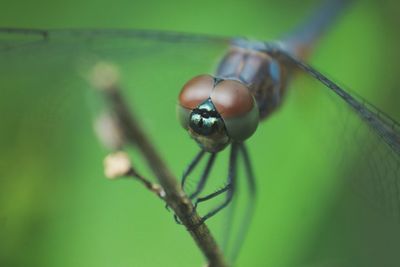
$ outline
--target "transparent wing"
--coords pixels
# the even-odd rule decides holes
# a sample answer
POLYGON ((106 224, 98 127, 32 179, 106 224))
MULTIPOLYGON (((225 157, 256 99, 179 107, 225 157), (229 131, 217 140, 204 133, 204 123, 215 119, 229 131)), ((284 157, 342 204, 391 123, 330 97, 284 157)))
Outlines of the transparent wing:
POLYGON ((228 37, 218 36, 204 34, 184 33, 168 31, 143 30, 135 29, 53 29, 33 29, 11 28, 0 28, 0 47, 5 50, 16 48, 22 45, 28 45, 35 42, 46 42, 63 39, 66 40, 77 40, 86 41, 98 39, 118 39, 135 40, 139 39, 146 40, 156 40, 162 42, 170 42, 174 43, 181 42, 219 44, 227 43, 232 39, 228 37))
MULTIPOLYGON (((145 69, 146 73, 153 73, 157 76, 157 68, 168 66, 171 70, 171 64, 178 67, 174 70, 179 71, 179 64, 182 72, 187 69, 188 65, 195 68, 208 60, 210 68, 203 69, 202 73, 214 71, 211 67, 217 55, 216 51, 222 51, 228 44, 230 39, 225 37, 196 34, 139 30, 101 30, 79 29, 71 30, 65 29, 49 30, 27 29, 14 29, 0 28, 0 59, 2 63, 0 67, 6 72, 10 72, 12 67, 20 68, 25 66, 29 69, 31 63, 36 65, 43 70, 50 65, 55 68, 69 66, 80 71, 100 60, 109 60, 118 63, 131 63, 138 67, 148 67, 145 63, 153 63, 152 67, 145 69), (153 60, 158 59, 157 65, 153 60)), ((39 69, 31 68, 28 72, 33 72, 39 69)), ((165 75, 159 71, 159 75, 165 75)), ((47 71, 55 70, 51 68, 47 71)))
POLYGON ((305 111, 296 110, 292 118, 302 126, 295 130, 293 146, 304 148, 297 154, 305 168, 296 171, 300 180, 311 188, 316 184, 323 184, 327 188, 325 193, 308 191, 318 196, 312 203, 316 206, 315 200, 330 199, 321 213, 324 221, 313 232, 314 238, 310 247, 310 255, 318 255, 317 259, 328 258, 344 260, 344 266, 379 266, 379 262, 387 262, 389 266, 396 266, 400 260, 395 248, 399 247, 400 227, 400 129, 399 124, 377 108, 354 93, 342 88, 312 67, 284 52, 278 52, 280 56, 322 84, 316 83, 307 91, 308 85, 301 84, 301 88, 293 88, 288 97, 290 104, 296 106, 302 101, 307 102, 302 107, 305 111), (309 93, 305 100, 305 91, 309 93), (308 177, 316 176, 314 180, 308 177))
MULTIPOLYGON (((363 156, 363 160, 369 167, 354 165, 350 167, 352 175, 358 179, 362 179, 361 183, 367 191, 366 193, 376 200, 380 206, 400 220, 400 125, 390 117, 373 105, 355 94, 343 89, 314 68, 284 52, 284 57, 301 69, 319 81, 334 93, 337 97, 341 98, 348 107, 345 111, 354 113, 358 117, 352 118, 361 120, 358 126, 350 125, 350 131, 352 128, 355 132, 350 134, 354 140, 354 146, 360 149, 359 153, 363 156)), ((348 124, 354 123, 347 119, 348 124)))
MULTIPOLYGON (((92 62, 96 60, 106 60, 136 63, 137 67, 147 61, 151 63, 154 58, 159 58, 159 65, 168 65, 181 66, 182 70, 188 69, 187 65, 181 64, 191 62, 193 67, 209 60, 209 66, 215 61, 216 51, 221 51, 228 45, 230 38, 225 37, 196 34, 139 30, 101 30, 79 29, 71 30, 65 29, 49 30, 27 29, 16 29, 0 28, 0 52, 1 68, 5 70, 15 67, 22 67, 34 62, 44 70, 45 65, 64 66, 73 62, 80 64, 92 62)), ((147 72, 157 74, 157 65, 154 64, 147 72)), ((210 72, 214 70, 209 67, 202 72, 210 72)), ((36 70, 31 68, 30 72, 36 70)), ((174 69, 179 70, 179 66, 174 69)))
POLYGON ((383 112, 362 98, 343 89, 336 84, 321 73, 309 65, 286 54, 286 56, 290 61, 322 83, 330 89, 341 98, 359 115, 361 119, 371 127, 393 151, 399 158, 400 154, 400 125, 383 112))
MULTIPOLYGON (((66 125, 77 123, 74 127, 84 129, 91 134, 91 129, 86 129, 92 122, 87 117, 87 102, 90 85, 88 81, 89 73, 98 62, 104 61, 117 65, 124 94, 132 106, 141 106, 136 110, 144 116, 143 122, 151 132, 157 133, 162 129, 174 129, 170 131, 164 131, 163 138, 153 138, 165 144, 175 143, 164 139, 173 138, 178 134, 184 136, 188 144, 192 144, 180 127, 175 118, 175 107, 177 96, 183 84, 189 79, 202 73, 213 73, 216 62, 228 45, 228 38, 201 35, 129 30, 45 30, 26 30, 0 29, 0 78, 2 85, 0 92, 0 102, 2 122, 0 140, 7 140, 11 136, 17 137, 22 128, 18 127, 21 122, 32 121, 32 128, 57 136, 66 125)), ((103 103, 89 96, 89 101, 96 113, 103 103)), ((187 160, 182 159, 174 166, 179 174, 187 160)), ((164 145, 165 149, 174 150, 172 146, 164 145)))

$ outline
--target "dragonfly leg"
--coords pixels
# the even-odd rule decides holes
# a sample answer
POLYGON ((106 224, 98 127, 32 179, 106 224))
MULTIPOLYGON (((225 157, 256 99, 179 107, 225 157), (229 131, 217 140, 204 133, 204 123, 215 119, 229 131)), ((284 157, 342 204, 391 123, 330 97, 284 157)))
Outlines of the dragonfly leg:
POLYGON ((242 143, 239 148, 241 155, 243 159, 245 171, 249 197, 246 207, 244 212, 242 221, 240 222, 239 231, 237 237, 234 241, 232 250, 231 251, 231 261, 235 262, 236 259, 244 240, 250 226, 254 211, 256 202, 256 195, 257 195, 255 179, 250 159, 246 146, 242 143))
MULTIPOLYGON (((189 196, 190 200, 192 200, 198 196, 204 188, 206 182, 209 176, 209 174, 215 160, 216 154, 217 153, 212 153, 210 156, 206 166, 198 183, 196 187, 196 190, 189 196)), ((200 158, 202 157, 204 151, 202 150, 193 161, 189 167, 190 171, 189 174, 191 171, 198 162, 200 159, 197 158, 200 154, 200 158), (194 165, 193 162, 197 162, 194 165)), ((178 217, 175 214, 174 217, 175 221, 179 224, 181 224, 178 217)), ((184 175, 186 174, 186 178, 188 176, 187 170, 184 175)), ((183 184, 182 182, 182 187, 184 186, 184 182, 182 178, 183 184)))
POLYGON ((187 167, 182 176, 181 181, 181 186, 184 191, 185 184, 187 180, 187 179, 190 174, 194 169, 200 161, 204 155, 205 154, 205 150, 200 150, 200 151, 191 162, 187 167))
POLYGON ((210 156, 206 166, 198 183, 196 187, 196 190, 189 196, 190 200, 192 200, 196 198, 202 191, 203 190, 207 180, 209 176, 210 171, 214 163, 216 157, 216 153, 212 153, 210 156))
MULTIPOLYGON (((205 154, 205 150, 200 150, 200 151, 190 163, 184 172, 181 179, 181 185, 183 191, 184 189, 185 185, 185 181, 186 183, 188 177, 200 161, 204 155, 205 154)), ((177 224, 182 224, 176 214, 174 214, 174 219, 177 224)), ((169 207, 167 203, 165 206, 165 207, 169 212, 169 207)))
MULTIPOLYGON (((184 190, 185 184, 187 180, 187 179, 190 174, 200 161, 204 155, 205 153, 205 151, 204 150, 200 150, 193 160, 192 160, 183 173, 181 180, 181 184, 182 190, 184 190)), ((169 212, 169 205, 167 204, 166 203, 165 207, 169 212)), ((174 216, 176 221, 178 222, 177 218, 178 217, 174 216)))
POLYGON ((196 210, 198 205, 202 202, 209 200, 222 194, 226 192, 226 197, 223 203, 216 207, 212 210, 202 217, 201 223, 205 222, 205 221, 213 216, 226 207, 231 201, 233 197, 234 193, 236 173, 236 167, 238 151, 238 144, 232 143, 229 164, 229 168, 227 181, 227 185, 221 189, 220 189, 215 192, 203 197, 197 199, 194 206, 194 210, 196 210))

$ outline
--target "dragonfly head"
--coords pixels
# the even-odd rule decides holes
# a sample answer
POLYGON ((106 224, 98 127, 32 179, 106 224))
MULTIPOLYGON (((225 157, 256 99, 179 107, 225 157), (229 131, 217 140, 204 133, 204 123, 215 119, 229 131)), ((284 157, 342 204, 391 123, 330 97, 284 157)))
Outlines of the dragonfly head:
POLYGON ((179 96, 179 103, 177 106, 177 114, 181 124, 197 142, 203 149, 209 152, 217 152, 223 149, 233 141, 238 142, 242 142, 251 136, 255 131, 258 125, 259 119, 259 111, 255 100, 253 96, 245 85, 237 81, 216 79, 209 75, 201 75, 192 79, 185 84, 179 96))

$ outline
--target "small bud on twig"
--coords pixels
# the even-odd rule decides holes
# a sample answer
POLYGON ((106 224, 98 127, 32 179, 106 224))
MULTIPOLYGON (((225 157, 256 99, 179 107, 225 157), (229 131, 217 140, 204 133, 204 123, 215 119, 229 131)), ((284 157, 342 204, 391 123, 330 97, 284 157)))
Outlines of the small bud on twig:
POLYGON ((126 176, 131 172, 132 168, 128 155, 124 152, 120 151, 108 155, 104 160, 104 172, 106 177, 110 179, 115 179, 119 177, 126 176))
POLYGON ((109 154, 104 160, 104 168, 105 176, 110 179, 115 179, 120 177, 127 176, 135 178, 143 184, 148 189, 159 196, 160 198, 164 198, 166 194, 162 187, 159 185, 151 182, 137 172, 133 167, 130 161, 128 154, 121 151, 109 154))
POLYGON ((112 64, 104 62, 99 62, 94 66, 92 71, 89 77, 89 80, 93 87, 94 87, 99 90, 110 90, 114 88, 118 84, 119 78, 119 72, 117 67, 112 64))

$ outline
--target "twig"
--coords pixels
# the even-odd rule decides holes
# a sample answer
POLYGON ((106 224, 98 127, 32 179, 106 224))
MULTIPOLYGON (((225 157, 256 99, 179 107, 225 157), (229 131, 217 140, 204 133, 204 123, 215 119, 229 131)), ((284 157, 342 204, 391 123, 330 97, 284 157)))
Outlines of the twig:
POLYGON ((179 219, 189 232, 199 248, 207 259, 209 267, 228 267, 221 251, 206 225, 201 222, 201 218, 194 210, 191 202, 182 190, 178 182, 165 163, 158 152, 152 144, 133 112, 130 111, 119 91, 117 75, 115 71, 111 69, 109 65, 104 65, 94 71, 92 82, 94 86, 104 92, 107 100, 115 115, 119 125, 121 127, 127 141, 136 146, 140 151, 165 192, 164 200, 175 213, 179 219))
POLYGON ((154 193, 159 197, 163 199, 165 198, 165 192, 161 186, 157 184, 151 182, 135 170, 131 163, 131 162, 127 153, 120 151, 109 154, 104 160, 104 164, 105 176, 110 179, 115 179, 123 177, 129 177, 134 178, 140 182, 150 191, 154 193))

